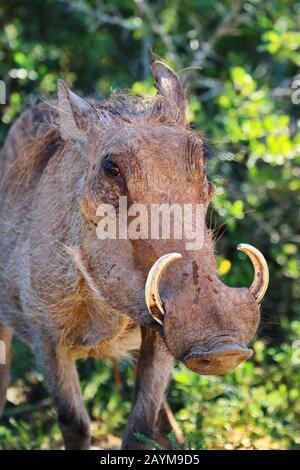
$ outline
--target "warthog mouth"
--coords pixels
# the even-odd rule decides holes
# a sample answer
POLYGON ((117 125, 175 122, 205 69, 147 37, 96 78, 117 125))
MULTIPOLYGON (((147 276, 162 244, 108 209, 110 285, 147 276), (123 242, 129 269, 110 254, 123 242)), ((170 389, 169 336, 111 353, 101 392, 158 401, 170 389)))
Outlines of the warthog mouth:
POLYGON ((186 354, 184 356, 182 360, 186 367, 195 372, 202 375, 221 375, 230 371, 239 365, 239 364, 252 356, 253 351, 247 348, 244 344, 231 342, 219 344, 209 350, 204 351, 202 347, 196 347, 192 349, 186 354))

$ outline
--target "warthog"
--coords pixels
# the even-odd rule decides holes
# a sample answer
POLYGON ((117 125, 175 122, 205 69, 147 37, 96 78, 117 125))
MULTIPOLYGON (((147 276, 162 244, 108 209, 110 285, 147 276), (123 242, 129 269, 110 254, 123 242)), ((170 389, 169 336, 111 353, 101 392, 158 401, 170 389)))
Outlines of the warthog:
POLYGON ((129 203, 150 204, 202 204, 206 210, 215 191, 205 173, 206 147, 201 136, 187 125, 185 93, 176 74, 162 62, 155 62, 152 67, 158 96, 150 98, 116 95, 104 103, 81 98, 68 89, 63 81, 59 82, 57 103, 41 103, 24 112, 11 128, 1 153, 0 278, 1 299, 0 314, 0 339, 6 343, 7 365, 1 365, 0 409, 3 409, 9 378, 10 343, 13 333, 31 347, 42 370, 55 405, 66 449, 87 449, 90 444, 89 420, 83 404, 75 363, 77 359, 86 357, 117 358, 139 350, 133 408, 125 431, 123 449, 147 448, 146 444, 137 442, 135 432, 158 440, 167 429, 163 401, 175 358, 182 361, 190 369, 200 374, 223 374, 250 357, 252 352, 247 346, 255 333, 259 322, 259 305, 268 285, 268 268, 261 253, 249 245, 241 245, 240 249, 248 254, 254 266, 255 276, 251 288, 229 288, 217 276, 211 233, 204 225, 204 241, 201 250, 187 250, 184 238, 156 239, 99 239, 95 231, 99 221, 97 210, 100 204, 110 204, 118 210, 119 196, 127 196, 129 203))

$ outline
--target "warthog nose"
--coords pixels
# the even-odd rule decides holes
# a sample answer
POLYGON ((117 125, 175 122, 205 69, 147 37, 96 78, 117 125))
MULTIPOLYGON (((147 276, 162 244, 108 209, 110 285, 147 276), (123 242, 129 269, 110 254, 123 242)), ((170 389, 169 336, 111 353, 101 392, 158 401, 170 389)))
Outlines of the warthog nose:
POLYGON ((186 367, 199 374, 204 375, 220 375, 228 372, 238 366, 242 362, 251 357, 252 353, 252 350, 243 345, 235 343, 224 343, 216 346, 210 350, 206 351, 196 347, 192 349, 183 357, 183 361, 186 367))

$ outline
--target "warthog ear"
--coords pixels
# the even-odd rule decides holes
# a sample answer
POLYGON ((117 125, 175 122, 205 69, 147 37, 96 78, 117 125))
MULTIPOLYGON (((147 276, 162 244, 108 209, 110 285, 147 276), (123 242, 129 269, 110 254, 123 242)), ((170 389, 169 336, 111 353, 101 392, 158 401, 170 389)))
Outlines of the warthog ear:
POLYGON ((58 107, 57 105, 59 116, 59 127, 61 135, 64 140, 74 139, 84 138, 84 131, 86 130, 88 122, 87 115, 91 114, 92 108, 88 102, 71 91, 68 88, 63 80, 59 80, 58 83, 58 107))
POLYGON ((168 100, 170 104, 174 106, 176 110, 176 120, 184 125, 185 121, 186 103, 184 90, 177 76, 174 71, 165 64, 159 61, 155 61, 152 65, 152 72, 154 76, 155 80, 155 85, 158 91, 158 94, 164 96, 168 100))

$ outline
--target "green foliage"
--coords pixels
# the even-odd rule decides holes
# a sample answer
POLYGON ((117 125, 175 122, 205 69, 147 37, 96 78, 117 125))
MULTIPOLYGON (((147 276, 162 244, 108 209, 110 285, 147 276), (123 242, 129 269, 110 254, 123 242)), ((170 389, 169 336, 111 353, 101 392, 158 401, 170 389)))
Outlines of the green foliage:
POLYGON ((155 450, 164 450, 164 447, 161 446, 152 439, 151 439, 144 435, 140 433, 136 433, 135 436, 135 437, 137 441, 145 444, 155 450))
MULTIPOLYGON (((218 188, 208 219, 209 226, 216 229, 219 269, 226 283, 237 286, 248 285, 252 277, 252 268, 243 255, 235 251, 238 242, 248 242, 258 247, 266 256, 270 269, 270 287, 263 305, 260 338, 255 344, 256 358, 223 377, 211 378, 199 377, 180 366, 176 370, 168 397, 186 434, 189 448, 255 448, 264 447, 299 448, 299 365, 293 363, 292 341, 300 338, 300 252, 300 132, 299 105, 292 104, 291 83, 299 72, 300 62, 300 3, 292 0, 202 0, 133 1, 61 0, 12 0, 0 5, 0 77, 7 86, 7 105, 0 105, 0 143, 21 110, 42 96, 48 97, 56 91, 57 78, 62 77, 79 93, 102 97, 117 89, 131 87, 134 93, 155 93, 150 72, 151 54, 162 58, 177 70, 193 67, 180 73, 189 85, 189 115, 193 126, 201 130, 213 144, 216 155, 209 158, 207 172, 218 188)), ((112 433, 121 435, 129 412, 133 375, 127 363, 121 363, 123 382, 122 395, 116 391, 109 366, 89 361, 80 365, 84 397, 97 429, 94 433, 97 439, 112 433)), ((15 407, 11 406, 0 431, 0 448, 58 448, 61 441, 52 407, 47 407, 14 415, 15 407)), ((12 391, 19 388, 25 396, 14 400, 22 407, 26 401, 35 405, 47 399, 42 378, 20 344, 17 342, 12 391)))

